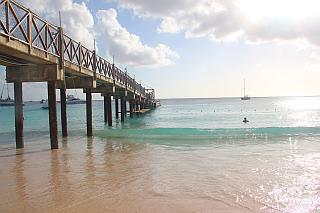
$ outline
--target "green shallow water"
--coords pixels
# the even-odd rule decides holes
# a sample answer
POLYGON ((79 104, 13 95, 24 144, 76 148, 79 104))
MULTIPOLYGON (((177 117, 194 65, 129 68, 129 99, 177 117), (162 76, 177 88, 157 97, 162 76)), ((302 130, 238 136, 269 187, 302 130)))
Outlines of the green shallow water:
MULTIPOLYGON (((237 98, 215 99, 186 99, 162 100, 162 106, 152 112, 140 117, 128 118, 124 124, 113 118, 113 128, 108 128, 103 121, 103 101, 94 101, 93 108, 93 125, 96 136, 104 138, 110 137, 117 138, 130 138, 136 140, 140 139, 165 140, 171 139, 190 140, 197 139, 197 143, 203 140, 212 140, 224 138, 228 138, 239 139, 257 137, 264 138, 266 137, 271 138, 283 136, 301 135, 316 136, 320 133, 320 97, 293 97, 291 98, 254 98, 249 101, 242 101, 237 98), (246 124, 241 123, 244 117, 247 117, 250 122, 246 124)), ((40 109, 41 105, 34 102, 26 104, 24 108, 25 123, 24 127, 26 139, 48 134, 48 111, 40 109)), ((85 105, 68 105, 68 128, 71 135, 84 135, 86 130, 85 105)), ((14 142, 14 107, 0 107, 0 135, 3 138, 0 143, 10 143, 14 142)), ((60 109, 58 104, 58 121, 60 125, 60 109)))

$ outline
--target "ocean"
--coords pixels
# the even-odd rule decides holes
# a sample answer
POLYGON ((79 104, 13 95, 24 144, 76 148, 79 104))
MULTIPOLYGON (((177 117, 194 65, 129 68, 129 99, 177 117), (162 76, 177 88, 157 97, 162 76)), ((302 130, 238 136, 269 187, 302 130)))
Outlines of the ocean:
MULTIPOLYGON (((25 149, 15 150, 14 121, 14 107, 0 107, 0 212, 164 212, 320 212, 320 97, 275 97, 273 98, 253 98, 248 101, 242 101, 238 98, 196 99, 175 99, 161 100, 162 106, 147 114, 126 119, 124 124, 114 118, 112 128, 105 125, 103 119, 103 101, 93 101, 93 116, 94 138, 86 138, 86 124, 85 105, 67 105, 69 137, 64 139, 59 138, 59 150, 50 151, 48 111, 41 109, 40 103, 32 102, 25 103, 24 110, 25 149), (245 117, 250 121, 246 124, 242 122, 245 117)), ((58 104, 58 117, 60 123, 59 110, 58 104)))

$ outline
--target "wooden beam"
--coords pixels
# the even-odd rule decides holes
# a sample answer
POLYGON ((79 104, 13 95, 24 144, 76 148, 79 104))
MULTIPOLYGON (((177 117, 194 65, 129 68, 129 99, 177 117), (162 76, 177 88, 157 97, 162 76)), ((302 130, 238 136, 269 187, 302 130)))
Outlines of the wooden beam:
POLYGON ((121 100, 121 122, 124 122, 125 114, 126 114, 125 110, 125 106, 126 102, 124 97, 123 97, 119 100, 121 100))
POLYGON ((109 95, 110 96, 106 96, 107 100, 107 112, 108 126, 110 126, 111 128, 112 124, 112 109, 111 100, 111 96, 109 95))
POLYGON ((50 133, 51 149, 58 149, 58 134, 57 121, 56 102, 56 82, 54 81, 48 81, 48 97, 49 115, 49 119, 50 133))
MULTIPOLYGON (((91 89, 91 92, 94 93, 101 93, 103 97, 105 95, 103 94, 111 95, 109 94, 113 94, 113 88, 105 85, 106 86, 91 89)), ((83 89, 84 94, 85 93, 87 89, 83 89)))
POLYGON ((59 69, 58 65, 56 64, 54 65, 32 65, 18 66, 14 66, 6 67, 6 78, 7 82, 11 83, 14 82, 35 82, 56 81, 60 81, 64 79, 64 73, 63 69, 59 69))
POLYGON ((67 118, 66 101, 66 89, 60 89, 60 95, 61 111, 61 119, 62 131, 62 135, 63 137, 67 137, 68 136, 67 125, 67 118))
POLYGON ((87 125, 87 136, 89 137, 93 136, 92 125, 92 94, 89 88, 86 93, 86 109, 87 125))
POLYGON ((23 129, 24 124, 23 111, 23 105, 22 86, 22 82, 15 82, 14 85, 14 92, 15 110, 15 125, 16 143, 16 147, 17 149, 22 148, 24 148, 23 129))
POLYGON ((119 99, 117 98, 113 99, 115 100, 115 116, 117 120, 119 117, 119 99))
MULTIPOLYGON (((57 84, 57 88, 75 89, 80 89, 89 88, 91 89, 96 88, 96 80, 95 80, 91 77, 66 77, 64 81, 59 81, 57 84)), ((85 91, 84 92, 85 94, 85 91)))
POLYGON ((107 123, 108 121, 108 105, 107 98, 109 97, 105 96, 104 97, 104 122, 107 123))
POLYGON ((132 119, 133 115, 133 112, 134 104, 133 100, 131 100, 129 101, 130 111, 130 116, 132 119))

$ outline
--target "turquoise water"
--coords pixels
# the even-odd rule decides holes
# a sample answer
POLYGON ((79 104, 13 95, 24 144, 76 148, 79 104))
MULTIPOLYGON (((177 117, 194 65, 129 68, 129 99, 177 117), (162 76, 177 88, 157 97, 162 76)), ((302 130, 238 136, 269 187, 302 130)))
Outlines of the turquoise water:
MULTIPOLYGON (((108 128, 103 121, 103 101, 93 101, 93 123, 96 136, 102 137, 129 138, 134 140, 138 139, 151 140, 164 140, 172 138, 180 140, 190 140, 197 139, 197 141, 225 138, 244 138, 261 137, 259 138, 294 135, 320 135, 320 97, 291 97, 289 98, 254 98, 249 101, 242 101, 238 98, 212 99, 182 99, 162 100, 162 106, 156 110, 144 116, 132 118, 128 118, 123 125, 113 117, 113 128, 108 128), (242 121, 245 116, 250 122, 245 125, 242 121)), ((41 104, 34 102, 27 102, 24 107, 25 124, 24 128, 27 141, 38 135, 48 134, 48 111, 41 109, 41 104)), ((86 128, 85 105, 68 105, 68 127, 71 135, 84 135, 86 128)), ((1 143, 10 143, 14 142, 14 107, 0 107, 0 133, 2 137, 1 143)), ((58 103, 58 122, 60 122, 60 107, 58 103)))
POLYGON ((219 209, 223 212, 320 212, 320 97, 292 97, 288 98, 253 98, 249 101, 242 101, 237 98, 213 99, 189 99, 161 100, 162 106, 143 116, 126 119, 124 124, 114 119, 112 128, 108 127, 103 123, 103 101, 93 101, 94 138, 86 138, 85 105, 68 105, 68 118, 69 138, 59 139, 60 149, 51 152, 48 131, 48 111, 40 109, 41 105, 37 103, 26 103, 24 107, 25 123, 25 149, 15 151, 13 107, 0 107, 0 208, 0 212, 151 212, 214 212, 219 209), (242 121, 245 116, 250 122, 245 125, 242 121))

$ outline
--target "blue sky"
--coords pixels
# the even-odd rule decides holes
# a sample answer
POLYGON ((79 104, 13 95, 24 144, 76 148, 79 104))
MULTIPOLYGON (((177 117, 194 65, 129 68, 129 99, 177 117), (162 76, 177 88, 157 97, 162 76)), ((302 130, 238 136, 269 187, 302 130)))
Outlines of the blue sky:
MULTIPOLYGON (((97 41, 99 54, 109 59, 111 55, 115 55, 116 63, 121 68, 128 67, 129 72, 148 86, 156 88, 157 98, 210 97, 233 97, 242 95, 243 79, 246 79, 248 94, 252 96, 314 95, 320 95, 320 85, 318 81, 320 74, 320 55, 318 38, 320 33, 317 29, 320 16, 312 9, 320 4, 313 0, 291 2, 287 0, 282 0, 280 4, 273 0, 259 0, 255 1, 247 0, 214 0, 193 2, 189 0, 181 0, 164 2, 137 0, 97 1, 99 0, 76 1, 68 0, 61 4, 57 1, 45 0, 30 0, 21 2, 53 22, 57 22, 57 11, 62 10, 64 27, 71 36, 87 45, 92 45, 94 37, 97 41)), ((26 92, 25 99, 37 99, 46 96, 45 84, 27 84, 28 90, 32 92, 36 86, 38 93, 26 92)))

